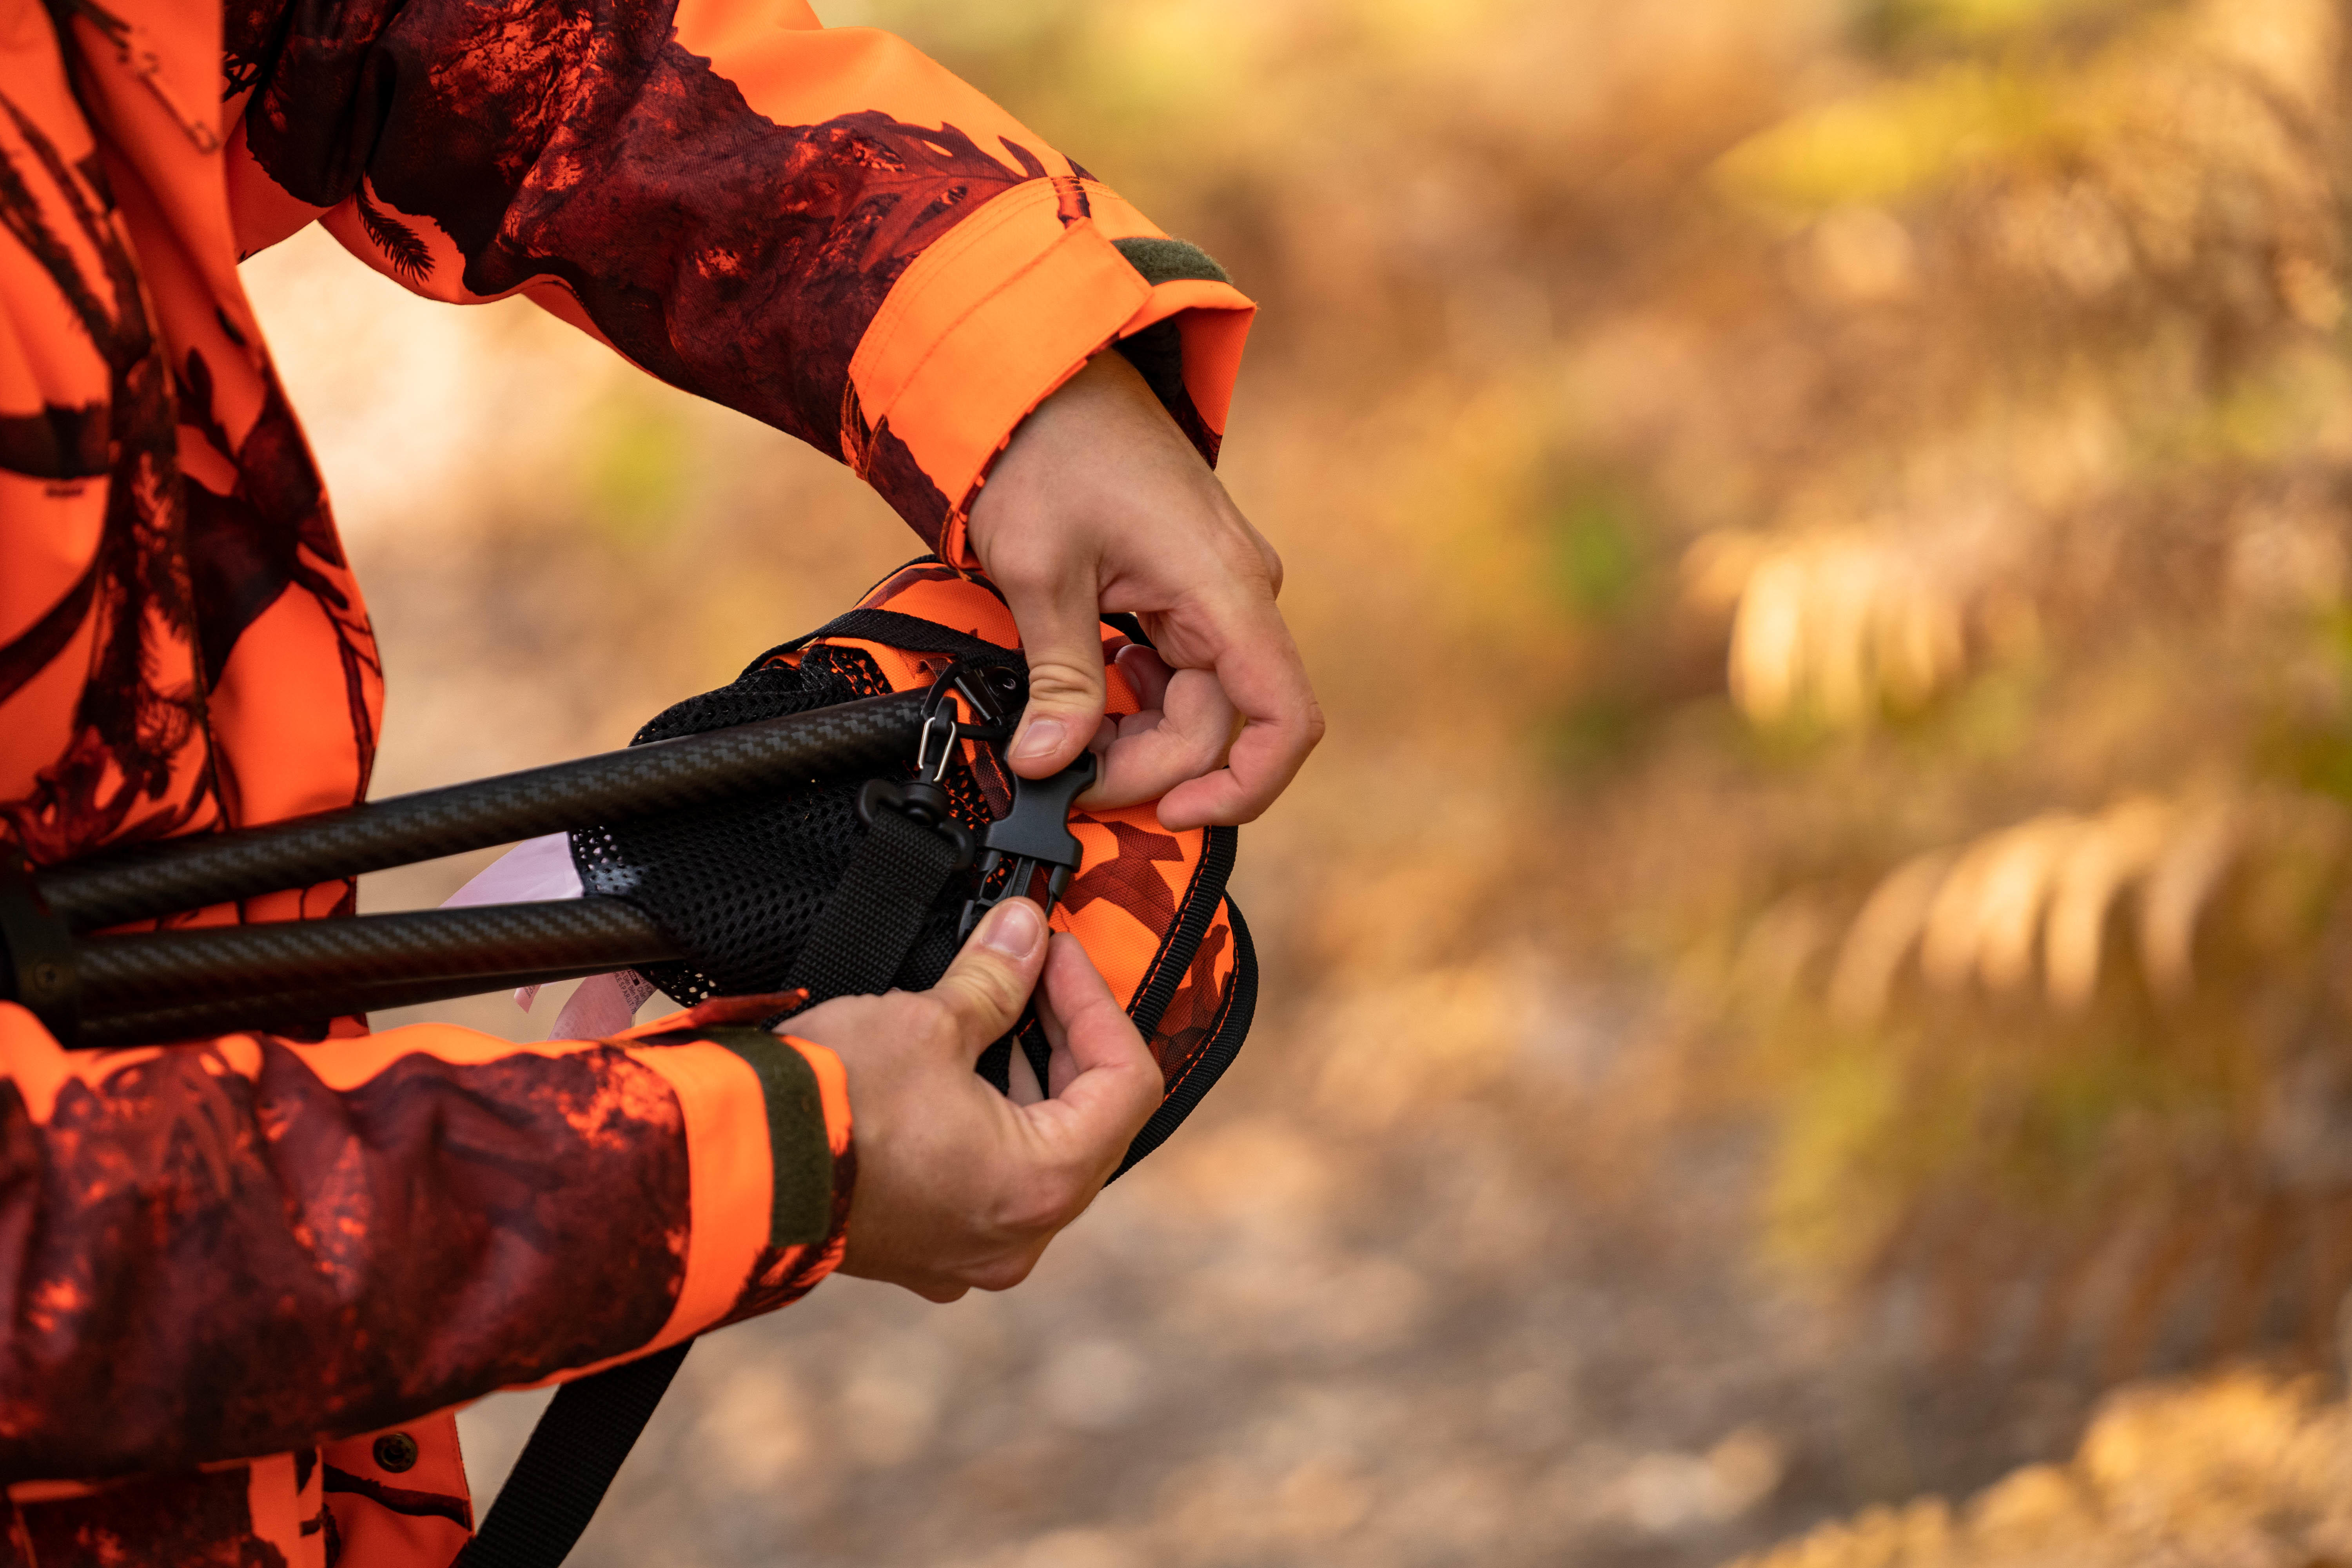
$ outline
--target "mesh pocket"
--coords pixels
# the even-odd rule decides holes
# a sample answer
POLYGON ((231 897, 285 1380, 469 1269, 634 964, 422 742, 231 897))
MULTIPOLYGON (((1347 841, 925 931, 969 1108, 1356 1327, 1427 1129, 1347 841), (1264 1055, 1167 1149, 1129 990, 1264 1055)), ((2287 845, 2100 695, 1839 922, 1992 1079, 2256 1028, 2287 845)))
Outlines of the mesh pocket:
MULTIPOLYGON (((692 956, 687 961, 649 965, 642 973, 675 1002, 688 1006, 713 996, 770 993, 786 985, 795 958, 858 847, 863 832, 854 808, 863 776, 816 783, 713 808, 574 831, 571 847, 587 892, 625 900, 646 913, 692 956)), ((637 744, 810 710, 890 690, 875 660, 859 650, 821 647, 811 649, 799 666, 758 665, 728 686, 678 703, 646 724, 631 742, 637 744)), ((956 920, 974 884, 969 871, 950 878, 895 982, 903 988, 922 989, 935 982, 954 955, 956 920)), ((977 832, 989 821, 984 797, 969 767, 959 757, 942 780, 958 817, 977 832)), ((898 774, 911 777, 911 756, 898 774)))

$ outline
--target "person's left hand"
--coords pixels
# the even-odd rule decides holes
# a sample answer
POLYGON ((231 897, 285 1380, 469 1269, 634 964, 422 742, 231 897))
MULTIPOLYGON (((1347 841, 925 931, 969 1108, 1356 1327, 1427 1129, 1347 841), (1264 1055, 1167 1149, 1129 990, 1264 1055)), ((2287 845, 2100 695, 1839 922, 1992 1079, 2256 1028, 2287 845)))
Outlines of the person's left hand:
POLYGON ((1097 741, 1106 742, 1100 779, 1083 799, 1090 806, 1116 806, 1158 798, 1160 821, 1170 829, 1252 821, 1283 791, 1323 733, 1324 721, 1297 648, 1275 603, 1283 574, 1278 555, 1244 517, 1139 374, 1116 352, 1104 352, 1022 421, 971 506, 967 533, 973 553, 1007 598, 1030 663, 1030 700, 1007 755, 1021 776, 1049 777, 1097 741), (1136 612, 1157 649, 1123 649, 1118 667, 1141 697, 1143 713, 1108 721, 1098 616, 1105 611, 1136 612))

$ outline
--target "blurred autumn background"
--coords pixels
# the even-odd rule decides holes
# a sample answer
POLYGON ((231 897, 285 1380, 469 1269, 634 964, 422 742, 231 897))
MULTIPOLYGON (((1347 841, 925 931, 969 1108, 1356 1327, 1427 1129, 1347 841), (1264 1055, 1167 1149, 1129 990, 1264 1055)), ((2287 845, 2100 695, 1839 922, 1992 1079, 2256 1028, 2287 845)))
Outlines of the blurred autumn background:
MULTIPOLYGON (((2345 19, 2331 0, 834 0, 825 19, 904 33, 1224 264, 1262 303, 1223 471, 1289 564, 1285 603, 1329 707, 1332 738, 1244 848, 1237 885, 1267 966, 1256 1035, 1205 1110, 1066 1236, 1023 1289, 940 1308, 855 1280, 701 1346, 581 1551, 583 1563, 1133 1568, 1308 1563, 1864 1564, 2352 1562, 2352 1418, 2342 1401, 2352 1233, 2352 387, 2343 292, 2352 132, 2345 19)), ((380 793, 619 745, 644 717, 830 616, 914 546, 873 496, 783 437, 667 391, 521 303, 464 311, 412 300, 312 231, 246 267, 372 595, 392 686, 380 793)), ((478 1489, 495 1487, 537 1405, 508 1394, 464 1417, 478 1489)), ((372 908, 436 900, 481 858, 375 881, 372 908)), ((453 1010, 517 1036, 547 1026, 490 997, 453 1010)))

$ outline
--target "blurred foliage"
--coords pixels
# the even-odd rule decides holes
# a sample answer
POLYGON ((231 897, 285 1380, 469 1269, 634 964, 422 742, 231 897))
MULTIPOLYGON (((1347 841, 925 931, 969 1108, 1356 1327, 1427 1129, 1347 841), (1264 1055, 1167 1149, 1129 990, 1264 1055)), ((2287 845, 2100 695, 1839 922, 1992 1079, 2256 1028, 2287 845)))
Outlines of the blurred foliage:
POLYGON ((1610 623, 1643 608, 1655 609, 1654 561, 1651 558, 1645 521, 1628 498, 1605 486, 1571 484, 1560 487, 1544 523, 1549 532, 1552 574, 1560 603, 1570 616, 1587 622, 1610 623))
POLYGON ((2352 1468, 2352 1410, 2322 1401, 2313 1383, 2241 1373, 2197 1386, 2148 1386, 2117 1397, 2099 1413, 2071 1462, 2021 1469, 1955 1510, 1938 1498, 1872 1510, 1770 1552, 1741 1560, 1737 1568, 2024 1568, 2047 1564, 2088 1568, 2160 1563, 2195 1568, 2243 1564, 2316 1565, 2340 1562, 2352 1548, 2352 1518, 2344 1480, 2352 1468))
POLYGON ((582 477, 582 514, 606 540, 624 547, 657 538, 682 515, 692 512, 690 488, 694 460, 693 439, 653 389, 632 384, 621 395, 609 395, 590 411, 583 447, 585 458, 582 477))
MULTIPOLYGON (((1234 441, 1238 482, 1296 559, 1293 592, 1352 758, 1398 760, 1422 791, 1482 790, 1500 823, 1407 962, 1439 969, 1509 931, 1540 931, 1576 963, 1633 962, 1669 981, 1711 1094, 1748 1095, 1785 1129, 1768 1202, 1775 1254, 1810 1276, 1878 1290, 1926 1281, 1945 1336, 2032 1356, 2086 1353, 2107 1377, 2261 1344, 2320 1352, 2351 1278, 2352 1104, 2346 537, 2352 415, 2343 331, 2347 62, 2339 11, 2322 0, 1940 0, 1611 11, 1582 5, 950 7, 908 0, 875 15, 940 50, 1170 224, 1215 250, 1268 306, 1234 441), (1412 633, 1412 669, 1347 637, 1350 623, 1412 633), (1253 452, 1252 395, 1283 409, 1272 452, 1253 452)), ((1397 955, 1326 944, 1315 955, 1334 994, 1397 955)), ((1373 828, 1324 845, 1346 865, 1382 854, 1373 828)))
MULTIPOLYGON (((1961 1394, 2095 1385, 2248 1352, 2315 1363, 2332 1352, 2352 1258, 2352 395, 2344 313, 2352 59, 2334 0, 819 0, 827 21, 889 26, 940 57, 1166 226, 1207 247, 1261 303, 1222 471, 1289 564, 1284 601, 1334 722, 1327 745, 1245 845, 1238 884, 1267 965, 1258 1040, 1201 1120, 1123 1189, 1167 1205, 1170 1300, 1258 1290, 1249 1312, 1195 1304, 1184 1379, 1228 1418, 1039 1450, 971 1496, 1031 1498, 1055 1474, 1164 1479, 1111 1562, 1699 1562, 1733 1537, 1986 1469, 1961 1394), (1337 1472, 1270 1407, 1313 1334, 1374 1302, 1386 1363, 1334 1358, 1317 1398, 1381 1401, 1445 1356, 1443 1396, 1424 1388, 1337 1472), (1775 1284, 1842 1298, 1928 1345, 1941 1382, 1881 1397, 1884 1343, 1821 1311, 1793 1329, 1690 1211, 1750 1204, 1775 1284), (1429 1418, 1544 1365, 1491 1449, 1429 1418), (1790 1478, 1779 1489, 1726 1430, 1778 1422, 1790 1478), (1752 1354, 1712 1312, 1732 1301, 1782 1337, 1752 1354), (1762 1125, 1767 1152, 1708 1163, 1691 1151, 1762 1125), (1606 1208, 1610 1246, 1564 1250, 1559 1238, 1606 1208)), ((499 319, 556 376, 503 378, 522 350, 482 353, 456 428, 499 433, 443 487, 355 466, 438 430, 414 374, 320 333, 310 427, 380 412, 385 386, 411 388, 397 431, 352 437, 330 469, 394 670, 385 784, 440 782, 620 742, 645 715, 825 616, 912 547, 855 483, 733 416, 669 405, 519 303, 499 319)), ((2290 1434, 2342 1423, 2278 1384, 2161 1406, 2166 1423, 2290 1434)), ((1823 1537, 1822 1563, 1908 1562, 1889 1519, 2005 1563, 1972 1514, 1926 1508, 1823 1537)), ((865 1523, 910 1517, 896 1464, 965 1464, 951 1446, 877 1466, 865 1523)), ((1147 1350, 1169 1324, 1136 1293, 1103 1321, 1147 1350)), ((711 1516, 835 1473, 823 1454, 711 1516)), ((2013 1426, 2033 1453, 2063 1452, 2065 1416, 2013 1426)), ((986 1385, 1013 1399, 1034 1378, 1008 1352, 986 1385)))
POLYGON ((2050 28, 1951 26, 1931 58, 1882 24, 1864 31, 1883 62, 1852 87, 1747 139, 1717 165, 1720 188, 1772 225, 1816 298, 1787 302, 1839 335, 1868 318, 1876 342, 1829 374, 1828 441, 1787 470, 1771 523, 1702 533, 1685 558, 1693 594, 1729 613, 1728 692, 1752 725, 1811 732, 1795 773, 1748 797, 1755 913, 1720 992, 1725 1020, 1763 1040, 1766 1090, 1789 1118, 1773 1206, 1787 1255, 1862 1283, 1929 1278, 1948 1335, 2045 1358, 2087 1338, 2105 1376, 2282 1342, 2326 1353, 2352 1259, 2336 1241, 2347 1198, 2345 989, 2342 599, 2347 415, 2342 357, 2343 42, 2334 7, 2294 4, 2042 9, 2050 28), (1758 804, 1801 789, 1838 800, 1777 843, 1758 804))

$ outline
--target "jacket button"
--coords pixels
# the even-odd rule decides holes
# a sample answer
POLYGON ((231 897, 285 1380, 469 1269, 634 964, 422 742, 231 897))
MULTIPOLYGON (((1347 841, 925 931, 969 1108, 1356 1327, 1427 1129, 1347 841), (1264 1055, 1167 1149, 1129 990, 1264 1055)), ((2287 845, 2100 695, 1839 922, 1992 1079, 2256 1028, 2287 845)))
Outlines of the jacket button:
POLYGON ((419 1448, 415 1440, 404 1431, 380 1436, 373 1444, 373 1458, 379 1467, 388 1471, 404 1472, 413 1468, 419 1458, 419 1448))

